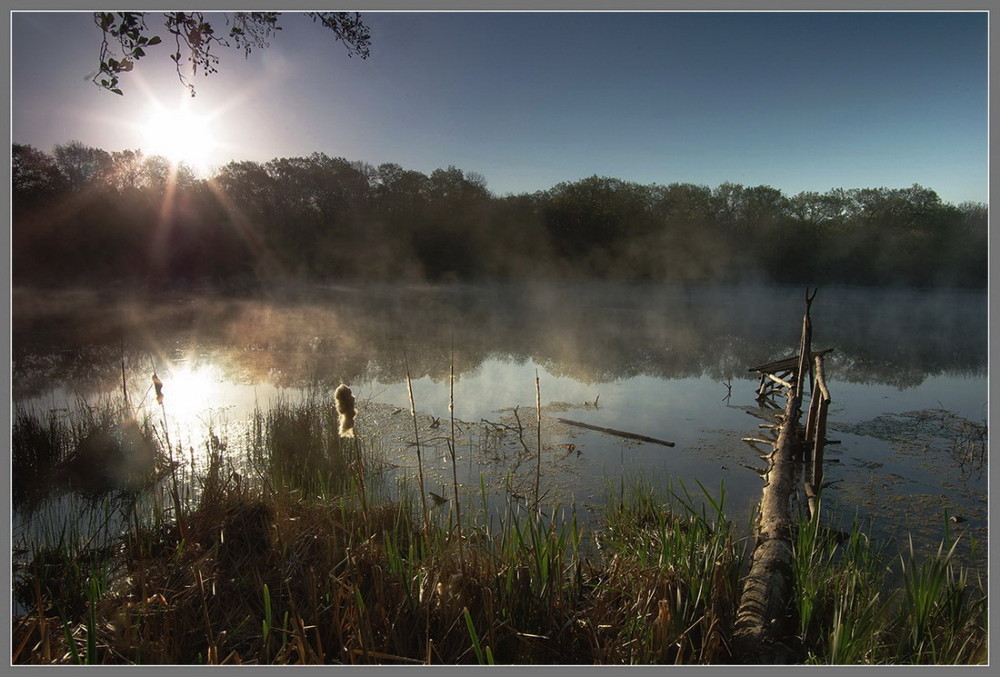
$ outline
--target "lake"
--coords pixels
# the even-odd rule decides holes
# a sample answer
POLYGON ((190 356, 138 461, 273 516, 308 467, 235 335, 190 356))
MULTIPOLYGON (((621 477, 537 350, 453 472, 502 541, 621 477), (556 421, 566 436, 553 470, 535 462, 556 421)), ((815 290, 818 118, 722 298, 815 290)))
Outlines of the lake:
MULTIPOLYGON (((717 496, 723 489, 729 514, 746 525, 763 484, 758 472, 767 466, 747 437, 760 437, 763 411, 756 400, 757 377, 748 368, 796 353, 804 307, 804 288, 755 285, 681 287, 600 283, 558 285, 286 287, 252 297, 189 293, 130 295, 109 291, 13 291, 13 397, 16 408, 55 416, 121 392, 123 365, 130 399, 159 419, 149 380, 154 370, 163 381, 169 437, 195 457, 211 429, 236 456, 254 410, 331 392, 341 382, 351 385, 358 400, 358 431, 382 429, 380 445, 392 481, 411 480, 416 467, 406 374, 411 375, 431 491, 448 496, 452 469, 444 440, 449 428, 450 375, 453 367, 458 476, 466 490, 477 495, 485 485, 491 504, 526 495, 535 477, 536 393, 542 406, 541 488, 548 499, 589 519, 598 514, 610 488, 634 477, 700 494, 699 484, 717 496), (674 442, 674 447, 630 440, 559 422, 568 419, 674 442)), ((825 367, 832 398, 823 508, 829 521, 861 520, 873 535, 903 540, 910 531, 919 547, 933 549, 948 530, 967 533, 963 548, 978 540, 973 563, 984 566, 987 537, 987 295, 985 291, 821 288, 812 307, 814 349, 832 348, 825 367), (952 514, 965 520, 946 528, 952 514)), ((14 513, 14 544, 39 532, 37 521, 14 513)))

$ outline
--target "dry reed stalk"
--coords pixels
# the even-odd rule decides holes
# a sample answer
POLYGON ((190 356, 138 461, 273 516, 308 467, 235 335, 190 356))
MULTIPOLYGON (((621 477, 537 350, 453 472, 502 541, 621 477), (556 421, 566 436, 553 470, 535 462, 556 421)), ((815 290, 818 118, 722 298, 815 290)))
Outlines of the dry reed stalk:
POLYGON ((234 648, 230 653, 219 665, 244 665, 238 652, 234 648))
POLYGON ((455 434, 454 405, 454 337, 452 337, 452 343, 449 388, 449 406, 451 433, 449 440, 449 449, 452 463, 453 481, 457 535, 459 548, 459 558, 461 569, 465 572, 465 566, 459 493, 459 487, 457 479, 456 441, 455 434))
POLYGON ((44 663, 51 663, 52 657, 51 646, 49 636, 49 624, 44 612, 44 605, 39 581, 37 575, 34 579, 34 588, 40 635, 40 641, 44 663))
POLYGON ((161 411, 164 435, 164 440, 167 446, 171 471, 171 496, 179 531, 182 539, 187 539, 187 526, 183 513, 180 498, 176 471, 177 465, 174 459, 173 451, 169 436, 168 426, 162 389, 163 383, 154 370, 151 379, 155 390, 157 402, 161 406, 161 411))
POLYGON ((20 632, 22 636, 17 646, 12 652, 11 664, 17 664, 22 653, 29 642, 34 636, 34 630, 38 627, 40 639, 35 645, 36 650, 45 644, 47 632, 42 626, 44 619, 41 621, 36 616, 29 617, 25 616, 18 623, 18 627, 14 629, 14 641, 17 641, 17 636, 20 632))
POLYGON ((338 414, 339 428, 338 433, 341 438, 354 439, 355 457, 355 465, 359 488, 359 497, 361 501, 363 513, 367 522, 368 508, 365 485, 365 471, 359 442, 355 432, 356 402, 350 387, 342 383, 336 388, 334 395, 336 410, 338 414))
POLYGON ((425 538, 427 537, 429 525, 429 516, 427 503, 421 452, 420 442, 411 377, 406 356, 404 352, 404 363, 410 407, 411 419, 413 423, 418 464, 418 472, 419 484, 423 513, 423 525, 425 538))
POLYGON ((122 338, 120 341, 121 357, 121 371, 123 395, 125 406, 130 409, 130 405, 129 400, 126 379, 125 359, 124 348, 124 342, 122 338))
POLYGON ((206 635, 208 642, 208 650, 210 654, 214 651, 217 661, 217 653, 218 649, 214 639, 209 611, 208 609, 202 574, 200 567, 195 569, 197 585, 201 604, 201 608, 206 629, 206 635))
POLYGON ((325 650, 323 646, 322 638, 320 632, 319 627, 313 624, 312 628, 316 641, 316 648, 315 650, 319 664, 324 664, 327 662, 325 656, 325 650))
POLYGON ((364 521, 367 527, 369 515, 365 481, 365 470, 360 446, 357 438, 354 439, 355 455, 356 459, 355 464, 358 483, 358 487, 364 521))
POLYGON ((541 444, 541 415, 540 384, 537 370, 536 368, 535 379, 536 409, 537 439, 536 474, 534 491, 535 495, 535 504, 537 510, 540 498, 540 474, 542 449, 541 444))
MULTIPOLYGON (((305 623, 296 610, 292 620, 294 647, 299 655, 299 664, 306 664, 311 663, 316 664, 320 662, 313 648, 309 644, 305 634, 305 623)), ((290 601, 294 602, 293 598, 290 597, 290 601)))
POLYGON ((487 627, 487 635, 488 647, 497 647, 497 640, 495 632, 496 623, 492 621, 495 617, 495 609, 493 593, 489 587, 483 587, 481 591, 482 598, 486 619, 488 620, 487 627))

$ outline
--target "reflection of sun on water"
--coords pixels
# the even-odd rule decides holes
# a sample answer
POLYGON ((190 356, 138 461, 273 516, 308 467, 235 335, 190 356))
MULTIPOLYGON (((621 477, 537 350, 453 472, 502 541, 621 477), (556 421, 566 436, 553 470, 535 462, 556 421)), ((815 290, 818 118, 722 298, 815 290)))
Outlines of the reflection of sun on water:
POLYGON ((164 410, 171 424, 175 423, 187 426, 197 423, 198 417, 205 414, 207 410, 220 408, 226 405, 222 400, 223 380, 219 369, 213 365, 201 365, 197 366, 177 365, 167 373, 159 375, 163 382, 164 410))

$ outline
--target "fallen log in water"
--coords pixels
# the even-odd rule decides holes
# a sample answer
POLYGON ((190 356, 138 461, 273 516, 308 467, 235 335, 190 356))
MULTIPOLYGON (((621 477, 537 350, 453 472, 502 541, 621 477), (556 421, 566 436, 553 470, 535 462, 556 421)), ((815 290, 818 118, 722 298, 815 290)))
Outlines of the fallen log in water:
POLYGON ((670 447, 674 447, 675 443, 639 434, 594 425, 572 420, 561 418, 556 418, 558 422, 569 425, 597 431, 616 436, 646 442, 658 444, 670 447))
POLYGON ((792 523, 789 498, 795 488, 795 473, 794 446, 797 440, 796 398, 789 397, 785 411, 786 415, 764 476, 766 482, 760 504, 755 546, 750 571, 745 582, 737 614, 733 642, 733 657, 736 662, 752 664, 788 662, 788 653, 780 641, 790 632, 787 604, 792 584, 792 523))
POLYGON ((761 498, 753 556, 737 612, 732 645, 734 661, 747 664, 778 663, 793 662, 792 650, 785 641, 792 633, 791 616, 788 606, 793 584, 792 567, 792 544, 794 524, 789 504, 795 487, 803 439, 802 430, 799 422, 806 371, 810 366, 806 360, 811 354, 811 333, 810 307, 812 299, 807 289, 798 360, 786 391, 786 405, 765 476, 766 484, 761 498))

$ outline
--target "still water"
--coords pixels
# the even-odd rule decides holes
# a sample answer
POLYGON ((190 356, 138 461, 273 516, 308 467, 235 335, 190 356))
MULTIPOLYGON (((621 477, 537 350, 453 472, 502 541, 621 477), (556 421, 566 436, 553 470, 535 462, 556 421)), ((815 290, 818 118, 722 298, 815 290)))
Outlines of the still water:
MULTIPOLYGON (((254 298, 188 294, 139 298, 84 291, 41 294, 15 290, 13 326, 13 392, 15 407, 42 413, 64 411, 121 391, 123 363, 128 391, 152 412, 151 372, 163 378, 169 435, 184 448, 201 449, 210 429, 237 455, 243 430, 255 409, 331 392, 341 381, 351 385, 358 400, 358 428, 387 430, 380 443, 389 469, 396 479, 411 477, 416 465, 405 376, 409 369, 428 465, 428 489, 446 495, 452 471, 446 445, 453 367, 458 479, 471 494, 487 486, 493 502, 523 495, 534 481, 536 440, 536 395, 542 406, 542 491, 552 500, 590 517, 623 478, 640 477, 653 483, 721 494, 733 519, 746 523, 763 484, 757 471, 767 467, 748 437, 761 437, 761 415, 752 367, 796 352, 805 298, 802 288, 750 286, 677 287, 599 284, 554 286, 287 288, 254 298), (560 417, 674 442, 674 447, 629 440, 560 423, 560 417)), ((814 349, 831 348, 826 375, 832 398, 824 510, 832 521, 860 518, 877 535, 901 539, 911 531, 919 544, 933 549, 944 533, 948 515, 965 519, 958 527, 985 546, 987 535, 987 462, 983 432, 987 416, 987 296, 985 292, 839 289, 820 289, 813 306, 814 349)))

